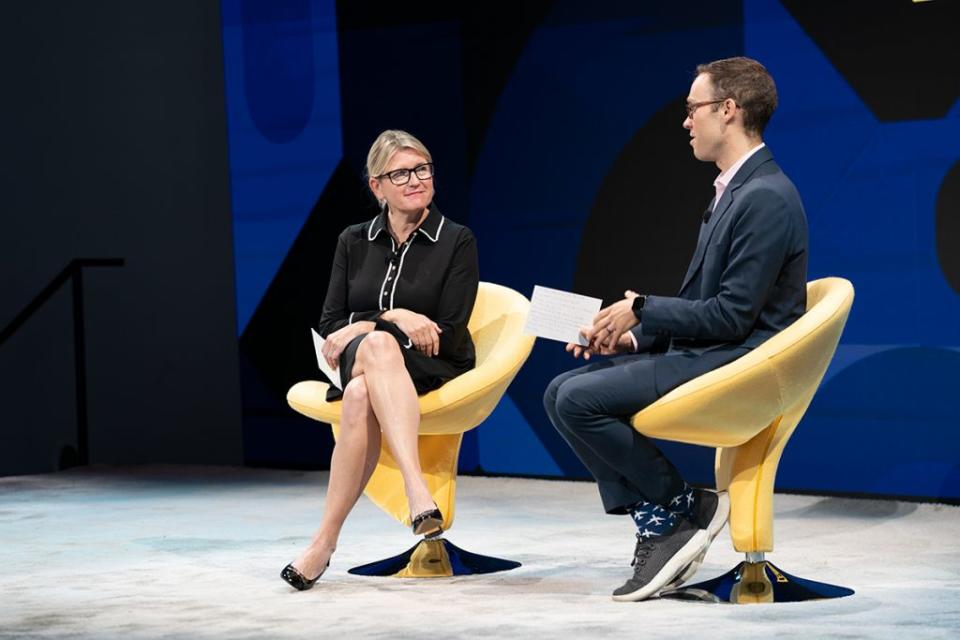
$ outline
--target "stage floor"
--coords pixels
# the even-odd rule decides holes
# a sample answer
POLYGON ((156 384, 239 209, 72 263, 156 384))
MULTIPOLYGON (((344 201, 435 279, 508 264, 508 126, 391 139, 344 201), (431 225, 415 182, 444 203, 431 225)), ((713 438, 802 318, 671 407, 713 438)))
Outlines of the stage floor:
MULTIPOLYGON (((311 592, 295 592, 279 579, 279 571, 306 544, 319 519, 327 473, 225 468, 155 466, 134 468, 87 468, 57 474, 0 478, 0 638, 262 638, 369 637, 434 639, 487 637, 586 638, 708 637, 713 638, 954 638, 960 634, 960 507, 789 495, 776 496, 776 551, 767 558, 794 575, 855 588, 855 596, 830 601, 758 606, 715 605, 658 600, 639 603, 613 603, 608 594, 629 576, 634 530, 628 518, 604 516, 591 483, 466 477, 459 480, 457 522, 446 538, 463 549, 520 561, 524 566, 506 573, 443 579, 366 578, 347 574, 347 568, 405 551, 416 539, 363 497, 347 523, 329 571, 311 592)), ((695 580, 717 576, 740 561, 725 530, 716 540, 695 580)))

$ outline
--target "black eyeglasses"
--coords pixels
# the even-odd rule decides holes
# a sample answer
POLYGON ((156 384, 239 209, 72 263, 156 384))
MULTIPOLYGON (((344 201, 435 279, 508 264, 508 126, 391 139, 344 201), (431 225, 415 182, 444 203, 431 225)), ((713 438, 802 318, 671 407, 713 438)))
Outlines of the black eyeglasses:
POLYGON ((727 98, 717 100, 689 103, 685 105, 687 116, 688 118, 692 118, 697 109, 704 106, 725 102, 727 98))
POLYGON ((404 168, 395 170, 376 176, 376 180, 384 177, 388 177, 392 184, 399 186, 409 183, 411 173, 415 174, 419 180, 428 180, 433 178, 434 174, 434 166, 432 162, 430 163, 424 163, 416 166, 411 169, 404 168))

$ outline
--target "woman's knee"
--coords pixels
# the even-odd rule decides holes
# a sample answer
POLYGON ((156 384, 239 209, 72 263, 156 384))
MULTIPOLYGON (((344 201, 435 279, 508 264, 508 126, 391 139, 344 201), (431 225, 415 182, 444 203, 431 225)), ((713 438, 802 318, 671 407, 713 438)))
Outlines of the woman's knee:
POLYGON ((368 392, 365 378, 362 374, 351 379, 344 388, 343 397, 344 402, 368 404, 368 392))
POLYGON ((378 363, 382 363, 400 355, 399 345, 394 337, 389 333, 382 331, 375 331, 366 335, 357 350, 357 359, 367 365, 378 363))
POLYGON ((344 389, 343 394, 342 414, 346 423, 353 423, 352 417, 364 416, 370 411, 370 403, 365 378, 362 374, 350 380, 344 389))

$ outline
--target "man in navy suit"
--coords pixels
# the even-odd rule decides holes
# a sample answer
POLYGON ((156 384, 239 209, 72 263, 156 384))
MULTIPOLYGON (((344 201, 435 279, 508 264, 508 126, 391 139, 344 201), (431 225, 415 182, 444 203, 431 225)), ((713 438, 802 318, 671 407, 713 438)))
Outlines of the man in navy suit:
POLYGON ((631 428, 629 417, 679 385, 738 358, 796 320, 805 311, 808 244, 806 217, 796 188, 775 163, 761 136, 776 106, 777 96, 773 79, 759 62, 741 56, 700 65, 687 97, 685 127, 690 133, 690 144, 697 159, 715 163, 721 172, 715 181, 716 195, 704 213, 697 246, 677 297, 625 293, 625 298, 601 310, 583 333, 590 346, 567 345, 573 356, 615 355, 558 376, 548 385, 543 402, 551 421, 596 479, 606 513, 631 515, 637 527, 632 576, 612 594, 615 600, 639 601, 681 583, 695 572, 712 540, 725 525, 730 507, 726 494, 690 488, 670 462, 649 439, 631 428))

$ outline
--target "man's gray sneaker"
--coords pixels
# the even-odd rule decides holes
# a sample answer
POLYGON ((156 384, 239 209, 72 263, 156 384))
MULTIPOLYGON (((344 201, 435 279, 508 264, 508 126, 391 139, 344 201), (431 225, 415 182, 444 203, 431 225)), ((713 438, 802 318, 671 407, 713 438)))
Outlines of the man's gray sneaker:
POLYGON ((711 542, 723 528, 729 516, 730 507, 729 494, 725 491, 719 493, 704 489, 695 489, 695 498, 694 511, 691 519, 696 526, 709 531, 711 542))
POLYGON ((674 530, 667 534, 659 537, 643 538, 638 534, 632 565, 634 570, 633 576, 623 585, 613 592, 613 600, 618 601, 639 601, 654 596, 675 578, 709 546, 709 532, 705 529, 700 529, 684 518, 680 518, 680 522, 674 530))
POLYGON ((703 562, 708 547, 723 528, 728 519, 730 506, 728 493, 726 491, 717 493, 712 491, 701 489, 695 489, 695 501, 693 517, 694 524, 700 528, 708 531, 709 539, 706 548, 665 587, 664 591, 677 588, 694 576, 703 562))

